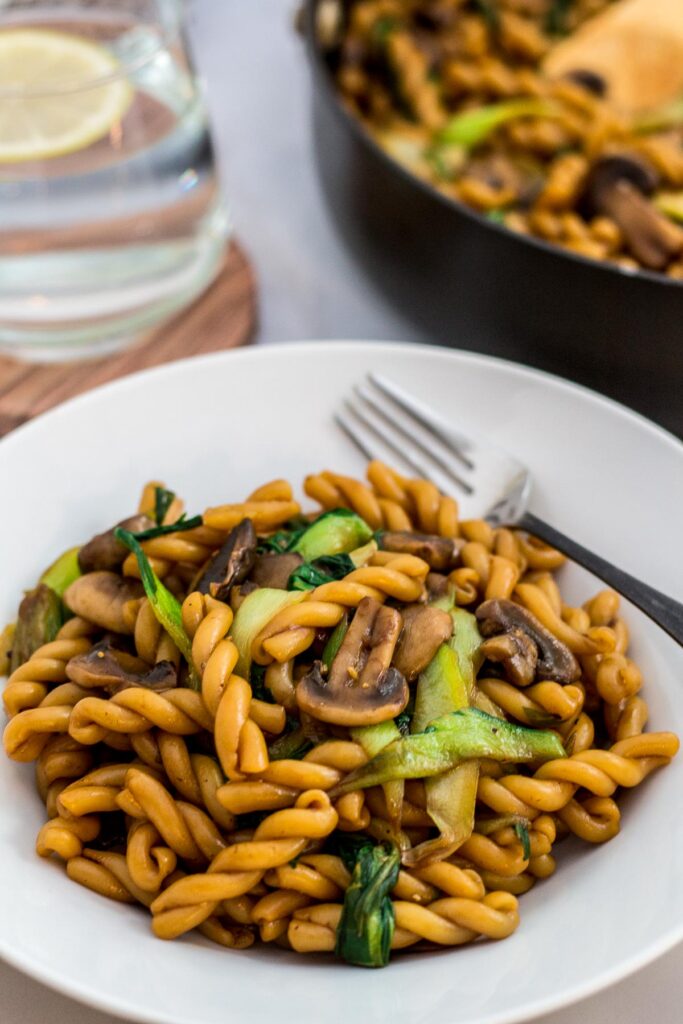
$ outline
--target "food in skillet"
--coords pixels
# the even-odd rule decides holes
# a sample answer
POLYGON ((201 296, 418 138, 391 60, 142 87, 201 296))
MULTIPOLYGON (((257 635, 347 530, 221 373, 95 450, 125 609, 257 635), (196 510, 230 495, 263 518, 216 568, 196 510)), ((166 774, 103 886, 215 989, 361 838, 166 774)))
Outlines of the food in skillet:
POLYGON ((419 177, 492 220, 590 258, 609 260, 628 270, 651 269, 683 281, 683 98, 651 111, 626 111, 611 100, 608 83, 598 74, 579 70, 560 76, 545 74, 544 65, 555 44, 613 5, 613 0, 353 0, 345 5, 341 42, 331 51, 338 88, 347 106, 388 154, 419 177))
POLYGON ((6 727, 4 749, 15 760, 35 763, 37 786, 48 815, 36 841, 39 855, 64 860, 69 878, 111 899, 149 909, 154 934, 169 940, 195 929, 228 948, 245 948, 259 938, 303 953, 332 952, 352 965, 384 966, 392 950, 506 938, 518 925, 518 897, 555 871, 555 846, 569 835, 600 844, 619 833, 618 787, 633 787, 676 754, 679 742, 670 732, 644 732, 648 715, 639 668, 627 655, 629 636, 615 592, 602 591, 578 608, 565 604, 554 575, 564 558, 522 532, 459 519, 457 505, 425 480, 409 480, 373 461, 366 484, 329 471, 308 477, 303 488, 323 511, 304 515, 284 479, 265 484, 240 503, 219 506, 187 519, 178 498, 158 483, 146 486, 137 513, 60 557, 21 602, 17 623, 4 633, 6 727))

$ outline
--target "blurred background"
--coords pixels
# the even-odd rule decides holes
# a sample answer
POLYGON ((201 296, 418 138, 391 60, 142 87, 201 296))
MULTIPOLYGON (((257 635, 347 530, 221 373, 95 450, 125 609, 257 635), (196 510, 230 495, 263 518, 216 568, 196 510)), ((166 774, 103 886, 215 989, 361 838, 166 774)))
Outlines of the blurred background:
POLYGON ((256 337, 259 342, 308 338, 372 338, 430 342, 431 334, 397 312, 389 299, 367 279, 366 272, 345 246, 336 229, 323 196, 315 168, 313 125, 311 115, 311 79, 303 38, 294 28, 299 5, 291 0, 258 0, 249 4, 223 0, 191 0, 188 5, 190 36, 206 85, 214 135, 237 234, 242 239, 253 262, 259 282, 259 320, 256 337))

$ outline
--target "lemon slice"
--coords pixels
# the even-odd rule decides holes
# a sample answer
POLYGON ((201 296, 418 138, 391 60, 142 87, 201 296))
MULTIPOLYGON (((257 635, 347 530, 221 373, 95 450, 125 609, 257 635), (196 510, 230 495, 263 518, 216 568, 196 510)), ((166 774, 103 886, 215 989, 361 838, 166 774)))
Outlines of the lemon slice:
POLYGON ((9 29, 0 31, 0 163, 47 159, 82 150, 106 135, 125 114, 132 100, 134 91, 129 82, 121 76, 121 65, 105 47, 79 36, 45 29, 9 29))

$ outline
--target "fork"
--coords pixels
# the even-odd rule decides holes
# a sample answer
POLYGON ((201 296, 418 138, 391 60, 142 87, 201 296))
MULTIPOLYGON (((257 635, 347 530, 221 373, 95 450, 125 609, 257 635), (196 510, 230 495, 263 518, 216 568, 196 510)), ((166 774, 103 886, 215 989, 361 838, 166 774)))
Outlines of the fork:
POLYGON ((476 496, 488 510, 484 517, 492 526, 514 526, 533 534, 597 576, 641 610, 679 644, 683 646, 683 604, 642 582, 586 548, 527 510, 532 486, 531 472, 521 461, 503 450, 465 435, 433 412, 428 406, 382 375, 369 373, 366 384, 357 387, 345 410, 336 414, 336 423, 368 460, 385 458, 381 444, 420 476, 436 484, 442 493, 455 497, 459 495, 476 496))

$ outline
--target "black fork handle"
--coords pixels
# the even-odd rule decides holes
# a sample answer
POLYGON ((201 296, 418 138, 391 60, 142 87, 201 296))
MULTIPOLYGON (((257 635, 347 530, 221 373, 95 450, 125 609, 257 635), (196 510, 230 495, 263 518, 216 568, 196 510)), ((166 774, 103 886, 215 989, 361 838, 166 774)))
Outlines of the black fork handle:
POLYGON ((515 525, 533 534, 597 576, 641 610, 679 644, 683 646, 683 604, 640 581, 571 539, 549 524, 530 513, 525 513, 515 525))

